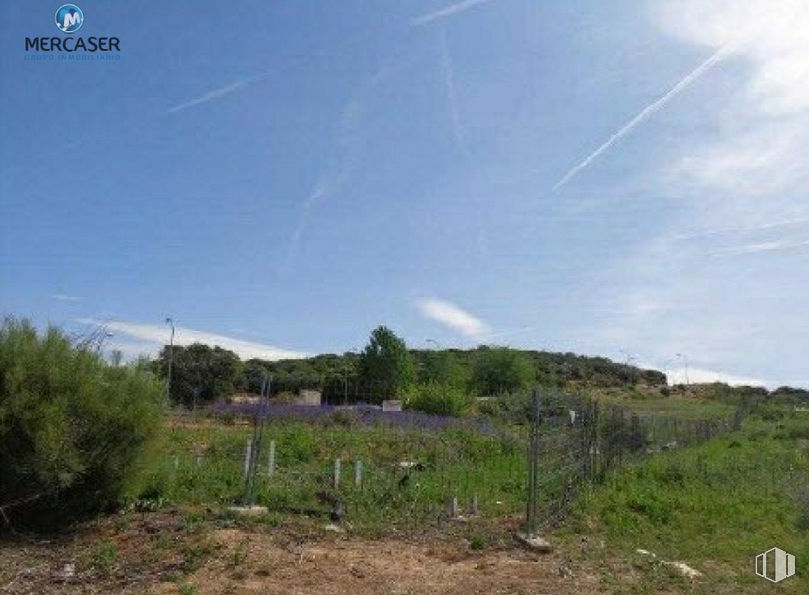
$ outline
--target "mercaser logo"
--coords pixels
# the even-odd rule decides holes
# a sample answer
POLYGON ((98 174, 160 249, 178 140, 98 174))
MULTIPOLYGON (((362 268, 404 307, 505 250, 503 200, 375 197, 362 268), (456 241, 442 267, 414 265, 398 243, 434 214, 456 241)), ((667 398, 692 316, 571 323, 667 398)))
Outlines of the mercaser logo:
MULTIPOLYGON (((58 60, 119 60, 120 40, 116 37, 71 37, 25 37, 25 52, 59 52, 58 60), (73 53, 79 53, 82 55, 74 57, 73 53), (96 56, 98 52, 106 55, 96 56)), ((54 18, 57 28, 65 34, 74 34, 81 28, 84 23, 83 11, 75 4, 64 4, 57 9, 54 18)), ((40 60, 46 59, 53 60, 53 56, 45 54, 37 56, 27 54, 25 59, 40 60)))
POLYGON ((82 10, 77 6, 73 4, 65 4, 57 9, 55 16, 55 22, 57 27, 64 33, 71 34, 77 32, 82 26, 84 19, 82 10))
POLYGON ((774 583, 777 583, 795 574, 795 557, 792 555, 778 548, 773 548, 765 552, 756 556, 756 574, 774 583))

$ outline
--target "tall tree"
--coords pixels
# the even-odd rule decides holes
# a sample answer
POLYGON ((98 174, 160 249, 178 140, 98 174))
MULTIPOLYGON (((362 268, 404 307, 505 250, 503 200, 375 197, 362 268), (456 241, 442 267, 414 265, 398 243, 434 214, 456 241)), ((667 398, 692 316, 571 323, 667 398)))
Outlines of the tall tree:
POLYGON ((387 398, 400 397, 413 382, 415 377, 415 368, 410 354, 404 341, 388 328, 381 326, 372 331, 368 344, 360 356, 359 371, 360 380, 371 390, 372 400, 379 402, 387 398))
MULTIPOLYGON (((217 346, 213 347, 198 343, 185 347, 174 345, 170 398, 173 403, 189 406, 195 406, 210 402, 234 391, 237 379, 241 373, 241 362, 235 353, 217 346)), ((167 368, 170 347, 165 346, 160 355, 160 369, 164 376, 167 368)))

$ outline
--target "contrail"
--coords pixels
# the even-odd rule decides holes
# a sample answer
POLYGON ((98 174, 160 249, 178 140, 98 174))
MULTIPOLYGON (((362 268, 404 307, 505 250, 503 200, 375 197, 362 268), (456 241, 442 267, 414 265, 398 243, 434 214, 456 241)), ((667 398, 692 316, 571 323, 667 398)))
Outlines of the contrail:
POLYGON ((244 87, 249 84, 257 81, 267 76, 267 72, 261 74, 252 76, 229 84, 217 89, 211 91, 189 101, 179 104, 168 109, 166 113, 176 113, 189 108, 230 94, 244 87))
POLYGON ((454 136, 461 150, 465 153, 466 149, 459 116, 457 105, 452 62, 445 30, 442 26, 440 33, 439 39, 440 43, 440 57, 441 69, 446 87, 448 107, 454 136))
POLYGON ((316 184, 303 203, 302 213, 286 251, 285 268, 289 269, 294 262, 301 240, 307 229, 312 209, 316 203, 341 190, 357 168, 357 156, 359 141, 357 130, 367 98, 392 69, 384 65, 365 81, 353 92, 340 117, 338 132, 339 161, 335 170, 323 176, 316 184))
POLYGON ((490 2, 491 0, 464 0, 440 10, 413 18, 410 22, 411 26, 420 26, 464 12, 478 5, 490 2))
POLYGON ((566 173, 553 187, 554 192, 564 185, 577 174, 584 169, 619 140, 662 108, 672 99, 698 79, 731 51, 731 44, 722 47, 680 81, 664 95, 641 111, 641 112, 615 133, 604 143, 580 163, 566 173))

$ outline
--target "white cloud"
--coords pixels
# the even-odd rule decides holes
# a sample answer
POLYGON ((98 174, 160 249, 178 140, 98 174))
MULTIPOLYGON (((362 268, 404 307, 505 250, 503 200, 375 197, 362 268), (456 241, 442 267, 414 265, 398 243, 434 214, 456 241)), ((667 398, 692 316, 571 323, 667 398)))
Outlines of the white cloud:
POLYGON ((752 198, 784 192, 788 189, 803 186, 808 176, 804 163, 809 144, 809 39, 805 32, 809 27, 809 4, 804 0, 720 0, 709 2, 698 0, 679 0, 654 4, 653 16, 660 29, 673 37, 690 45, 717 49, 733 43, 735 53, 748 67, 740 92, 725 106, 717 117, 718 133, 701 146, 693 147, 670 167, 667 185, 681 186, 686 194, 698 195, 706 190, 723 192, 728 198, 752 198))
POLYGON ((411 26, 419 26, 451 17, 466 11, 478 5, 487 3, 493 0, 465 0, 449 6, 445 8, 413 18, 411 21, 411 26))
POLYGON ((766 381, 758 378, 748 377, 712 370, 700 368, 693 368, 689 367, 687 370, 683 368, 670 369, 664 370, 670 385, 692 383, 705 383, 722 382, 734 386, 766 386, 770 384, 766 381))
MULTIPOLYGON (((76 321, 82 324, 101 327, 116 334, 122 334, 136 341, 119 341, 114 338, 106 344, 110 347, 120 349, 128 354, 155 354, 163 345, 168 344, 170 333, 169 328, 164 325, 143 324, 119 321, 106 321, 89 318, 83 318, 76 321)), ((175 344, 184 346, 196 343, 215 345, 233 351, 243 359, 257 358, 269 360, 305 358, 309 355, 305 353, 289 350, 265 344, 242 340, 222 335, 180 327, 175 328, 175 344)))
POLYGON ((422 316, 439 323, 469 338, 478 338, 488 330, 488 326, 478 318, 454 304, 444 300, 432 298, 422 298, 415 303, 422 316))

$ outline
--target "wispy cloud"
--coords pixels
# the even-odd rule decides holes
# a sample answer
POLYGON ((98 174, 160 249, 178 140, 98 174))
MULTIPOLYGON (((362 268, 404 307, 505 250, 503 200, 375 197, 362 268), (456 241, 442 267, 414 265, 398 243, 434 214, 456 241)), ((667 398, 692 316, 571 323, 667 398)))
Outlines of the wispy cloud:
POLYGON ((713 228, 697 229, 690 231, 684 231, 671 235, 667 239, 674 241, 695 239, 696 238, 720 235, 737 234, 746 234, 783 227, 801 225, 809 222, 809 218, 805 217, 796 217, 794 218, 769 222, 756 225, 738 226, 722 226, 713 228))
MULTIPOLYGON (((718 115, 715 132, 699 144, 689 143, 682 157, 669 167, 669 174, 664 181, 669 190, 688 196, 704 196, 706 191, 741 200, 757 201, 763 196, 774 197, 765 204, 774 211, 795 202, 791 190, 805 187, 808 176, 805 161, 809 138, 809 41, 805 33, 809 20, 809 5, 803 0, 780 0, 775 11, 771 0, 718 0, 708 3, 701 0, 678 0, 659 3, 654 14, 657 24, 667 34, 694 46, 718 48, 735 39, 735 53, 747 63, 740 89, 718 115)), ((756 204, 749 210, 759 216, 764 204, 756 204)))
MULTIPOLYGON (((216 345, 235 352, 243 359, 257 358, 270 360, 285 359, 294 359, 308 357, 306 353, 255 342, 247 341, 213 333, 176 326, 175 344, 183 346, 198 343, 216 345)), ((83 325, 101 327, 116 334, 122 334, 136 341, 121 341, 119 346, 114 338, 109 343, 111 347, 127 347, 127 353, 137 350, 141 353, 154 354, 169 341, 169 329, 164 325, 141 324, 132 322, 99 320, 91 318, 81 318, 76 321, 83 325)))
POLYGON ((798 241, 771 241, 747 244, 739 246, 734 246, 715 250, 710 253, 711 256, 727 256, 753 254, 757 253, 790 250, 809 246, 809 240, 802 240, 798 241))
POLYGON ((413 26, 420 26, 451 17, 464 12, 476 6, 487 3, 493 0, 465 0, 439 10, 421 15, 412 19, 409 23, 413 26))
POLYGON ((646 107, 616 132, 605 142, 578 164, 567 172, 553 187, 553 191, 558 190, 580 172, 586 168, 621 139, 663 107, 680 93, 691 85, 731 51, 732 47, 729 43, 715 52, 676 84, 664 95, 646 107))
POLYGON ((250 76, 205 93, 195 98, 171 107, 166 111, 170 114, 176 113, 231 94, 241 89, 266 77, 268 73, 265 72, 258 75, 250 76))
POLYGON ((285 265, 288 269, 295 260, 301 241, 306 231, 314 205, 341 190, 356 170, 359 150, 359 134, 358 129, 365 104, 372 92, 390 72, 389 66, 382 66, 355 89, 340 116, 337 141, 338 147, 337 165, 325 174, 315 185, 307 197, 302 201, 301 214, 287 248, 285 265))
POLYGON ((466 153, 466 148, 457 102, 452 61, 445 29, 442 27, 439 32, 440 66, 446 89, 448 109, 450 116, 453 134, 457 144, 463 153, 466 153))
POLYGON ((65 294, 58 293, 56 294, 52 294, 50 297, 55 300, 59 301, 68 302, 77 302, 81 301, 81 297, 65 294))
POLYGON ((469 338, 479 338, 488 331, 488 326, 481 320, 453 303, 444 300, 433 298, 423 298, 416 301, 416 306, 422 316, 439 323, 469 338))

